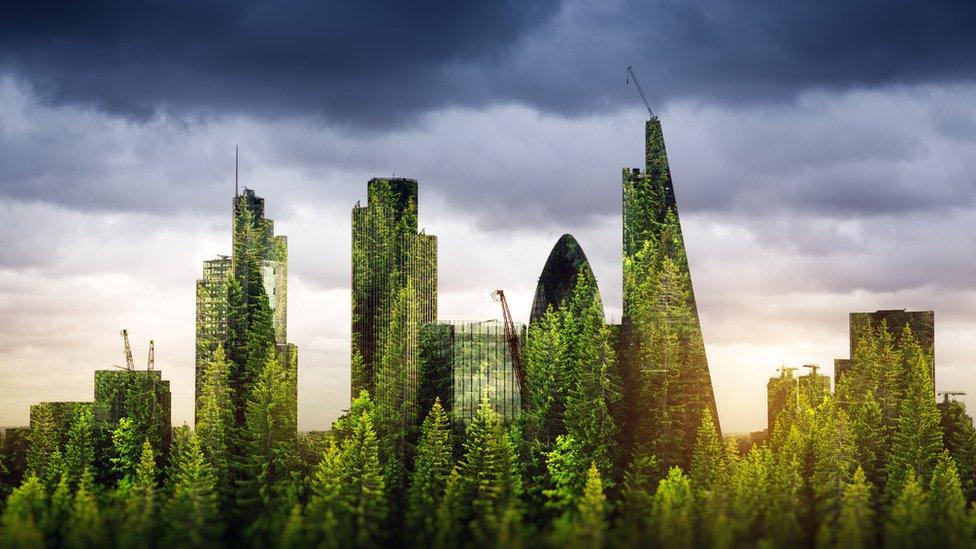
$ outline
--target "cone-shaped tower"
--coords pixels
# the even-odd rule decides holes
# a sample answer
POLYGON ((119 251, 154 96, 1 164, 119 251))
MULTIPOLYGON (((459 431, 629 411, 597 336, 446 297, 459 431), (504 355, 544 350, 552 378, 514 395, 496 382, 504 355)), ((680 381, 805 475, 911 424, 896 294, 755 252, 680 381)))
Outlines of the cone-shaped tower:
POLYGON ((660 121, 655 117, 646 122, 645 173, 636 168, 623 170, 623 274, 622 369, 631 425, 630 442, 635 452, 653 452, 668 465, 687 465, 703 409, 709 407, 718 426, 718 418, 677 207, 660 121))
MULTIPOLYGON (((593 274, 585 254, 576 239, 571 234, 563 234, 551 250, 538 282, 530 316, 530 324, 534 323, 542 318, 549 306, 558 309, 567 300, 571 298, 581 273, 595 281, 593 274)), ((594 290, 598 292, 594 283, 594 290)))

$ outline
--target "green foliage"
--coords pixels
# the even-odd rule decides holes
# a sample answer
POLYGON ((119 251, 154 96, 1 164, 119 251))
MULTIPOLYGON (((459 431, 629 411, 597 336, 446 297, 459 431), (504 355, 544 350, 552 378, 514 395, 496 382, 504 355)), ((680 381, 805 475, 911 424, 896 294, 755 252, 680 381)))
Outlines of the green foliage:
POLYGON ((0 540, 11 547, 43 547, 45 542, 41 525, 45 523, 48 510, 48 498, 43 482, 34 474, 30 474, 19 487, 13 490, 7 499, 5 508, 0 523, 0 540))
POLYGON ((692 547, 695 539, 695 498, 690 479, 678 468, 670 468, 667 478, 661 480, 652 500, 651 511, 651 520, 653 537, 661 547, 692 547))
POLYGON ((90 475, 86 471, 75 493, 74 502, 66 523, 64 541, 66 547, 79 548, 98 548, 103 547, 107 540, 107 533, 103 517, 96 500, 90 480, 90 475))
POLYGON ((572 524, 570 542, 571 547, 594 549, 603 548, 605 538, 607 506, 603 483, 595 463, 591 463, 586 475, 586 483, 582 494, 579 499, 572 524))
POLYGON ((144 439, 140 439, 135 422, 130 417, 124 417, 119 420, 118 425, 112 434, 112 442, 114 450, 114 455, 111 460, 114 472, 123 480, 130 480, 135 472, 141 456, 142 443, 144 439))
POLYGON ((865 549, 876 545, 875 530, 875 513, 872 505, 871 486, 868 482, 862 468, 858 467, 853 476, 851 481, 845 488, 841 501, 836 530, 830 530, 820 533, 818 540, 819 546, 829 546, 846 547, 852 549, 865 549))
POLYGON ((891 511, 885 527, 885 542, 887 547, 902 548, 917 548, 928 547, 933 539, 934 532, 930 520, 930 500, 922 485, 917 478, 913 470, 909 470, 901 484, 902 488, 893 503, 891 511))
POLYGON ((417 546, 426 546, 433 542, 436 532, 436 516, 430 511, 439 508, 453 465, 451 428, 448 416, 437 398, 421 428, 421 435, 417 447, 417 454, 407 499, 406 525, 417 546))
POLYGON ((75 487, 80 481, 85 470, 93 470, 95 465, 93 421, 93 414, 91 408, 87 406, 79 409, 74 422, 72 424, 67 436, 67 441, 65 449, 65 468, 70 484, 75 487))
POLYGON ((154 452, 148 440, 143 443, 139 464, 132 478, 123 480, 120 484, 116 498, 123 508, 122 519, 117 535, 118 546, 132 548, 149 547, 155 534, 156 520, 157 472, 154 452))
POLYGON ((963 493, 955 463, 946 451, 941 456, 932 474, 929 488, 930 492, 931 525, 932 531, 941 534, 945 547, 961 548, 970 546, 970 538, 967 532, 968 528, 968 518, 966 512, 966 500, 963 493))
POLYGON ((203 454, 212 467, 217 481, 218 490, 223 499, 228 497, 230 484, 232 439, 234 432, 234 409, 230 381, 231 368, 224 351, 223 344, 218 346, 203 370, 202 386, 198 408, 196 431, 203 454))
POLYGON ((44 404, 33 407, 32 424, 28 436, 28 448, 26 460, 27 474, 32 474, 41 477, 45 477, 52 454, 59 448, 57 427, 51 407, 44 404))
POLYGON ((163 526, 163 538, 166 545, 174 547, 211 547, 220 545, 223 526, 219 511, 216 478, 211 466, 204 457, 198 438, 184 429, 174 437, 167 489, 167 499, 161 510, 161 518, 163 526))

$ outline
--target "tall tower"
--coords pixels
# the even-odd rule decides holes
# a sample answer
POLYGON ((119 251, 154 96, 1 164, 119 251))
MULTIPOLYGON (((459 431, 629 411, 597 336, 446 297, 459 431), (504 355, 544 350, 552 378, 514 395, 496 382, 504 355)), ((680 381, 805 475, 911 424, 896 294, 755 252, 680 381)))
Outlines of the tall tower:
MULTIPOLYGON (((417 204, 418 200, 418 184, 416 180, 403 178, 374 178, 367 183, 367 206, 356 204, 352 210, 352 363, 351 395, 354 399, 363 388, 375 395, 377 370, 387 341, 387 332, 393 318, 394 302, 401 291, 409 287, 412 302, 406 304, 410 325, 417 327, 437 319, 437 238, 418 230, 417 204)), ((419 382, 417 337, 409 337, 402 350, 408 393, 415 393, 419 382)))
MULTIPOLYGON (((265 216, 265 201, 251 189, 244 188, 242 193, 235 195, 232 202, 232 248, 234 254, 242 254, 249 244, 242 237, 243 232, 237 221, 245 217, 251 221, 250 234, 257 236, 261 257, 261 277, 271 310, 275 336, 275 344, 278 358, 284 369, 293 371, 296 384, 293 389, 297 400, 297 346, 287 342, 287 280, 288 266, 287 236, 274 234, 274 221, 265 216), (248 216, 241 216, 242 211, 247 210, 248 216)), ((239 265, 232 256, 221 255, 215 259, 204 261, 202 278, 197 280, 196 327, 196 396, 198 401, 200 396, 203 370, 219 343, 227 344, 228 285, 233 277, 243 275, 235 272, 235 265, 239 265)))
MULTIPOLYGON (((658 117, 652 117, 645 125, 645 168, 623 169, 622 193, 623 211, 623 310, 620 352, 629 420, 638 423, 650 421, 665 422, 656 431, 671 431, 672 440, 677 441, 676 460, 689 458, 703 409, 709 408, 717 426, 718 418, 698 314, 661 125, 658 117), (658 341, 662 329, 671 331, 677 344, 672 350, 666 340, 658 341)), ((648 435, 631 433, 635 445, 648 435)))
MULTIPOLYGON (((567 300, 571 299, 576 288, 579 277, 583 275, 594 281, 596 281, 586 256, 576 239, 571 234, 563 234, 551 250, 538 281, 530 315, 530 325, 542 319, 550 305, 554 310, 562 307, 567 300)), ((595 282, 593 286, 599 300, 599 291, 595 282)))

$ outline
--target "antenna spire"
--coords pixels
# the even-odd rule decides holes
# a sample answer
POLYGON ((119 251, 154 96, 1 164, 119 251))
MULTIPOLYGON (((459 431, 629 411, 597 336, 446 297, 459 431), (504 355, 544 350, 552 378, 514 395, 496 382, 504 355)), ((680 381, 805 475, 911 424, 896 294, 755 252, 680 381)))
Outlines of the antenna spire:
POLYGON ((238 188, 239 160, 239 146, 235 145, 235 199, 239 194, 238 188))

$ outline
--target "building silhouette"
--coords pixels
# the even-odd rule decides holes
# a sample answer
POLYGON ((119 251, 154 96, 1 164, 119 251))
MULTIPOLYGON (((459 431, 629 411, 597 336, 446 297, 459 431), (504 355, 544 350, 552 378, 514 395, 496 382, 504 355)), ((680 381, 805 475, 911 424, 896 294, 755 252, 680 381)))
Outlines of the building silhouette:
MULTIPOLYGON (((260 255, 261 278, 271 311, 277 357, 283 368, 291 373, 294 381, 293 394, 297 403, 297 374, 298 362, 297 347, 287 341, 288 259, 287 237, 274 233, 274 221, 265 215, 265 200, 251 189, 245 188, 232 200, 232 256, 223 255, 203 262, 203 275, 196 283, 196 301, 195 412, 199 414, 199 398, 202 390, 204 369, 218 346, 226 343, 228 334, 228 286, 235 275, 243 280, 244 272, 234 272, 243 268, 245 261, 235 261, 235 254, 242 256, 255 247, 260 255), (244 219, 251 227, 240 226, 244 219)), ((237 399, 245 399, 246 395, 237 395, 237 399)))
POLYGON ((618 348, 627 414, 626 422, 633 422, 650 413, 649 407, 668 406, 678 418, 677 427, 682 453, 688 460, 704 408, 710 409, 717 428, 721 432, 690 273, 682 235, 676 199, 660 120, 653 116, 645 125, 645 168, 622 169, 622 199, 623 311, 618 348), (660 402, 649 402, 637 392, 642 375, 654 367, 643 362, 640 344, 648 327, 641 317, 647 313, 646 307, 682 308, 688 313, 675 317, 682 355, 681 372, 661 372, 658 377, 671 379, 662 383, 666 397, 660 402), (657 295, 650 303, 641 301, 642 283, 660 273, 665 267, 673 269, 671 282, 676 291, 675 295, 657 295), (642 304, 646 310, 637 310, 642 304))
POLYGON ((594 282, 594 289, 597 299, 600 299, 594 276, 586 256, 576 239, 571 234, 563 234, 553 247, 548 257, 538 281, 530 315, 530 324, 534 324, 541 319, 549 307, 558 310, 567 301, 571 299, 580 276, 587 277, 594 282))
POLYGON ((835 359, 835 383, 839 383, 845 373, 849 371, 852 366, 860 340, 871 333, 875 333, 884 327, 891 336, 896 347, 900 344, 903 332, 906 326, 910 329, 914 337, 928 355, 928 359, 931 366, 930 373, 933 389, 935 385, 934 311, 909 311, 905 309, 891 309, 872 312, 853 312, 849 314, 850 359, 835 359))
MULTIPOLYGON (((409 331, 419 330, 420 325, 436 321, 437 315, 437 238, 419 230, 417 213, 418 185, 417 180, 402 178, 374 178, 367 183, 367 205, 357 203, 352 210, 352 359, 351 398, 355 398, 364 389, 376 396, 376 377, 383 351, 389 339, 389 329, 397 303, 406 309, 406 326, 400 326, 409 331)), ((408 335, 405 340, 399 367, 403 368, 407 394, 414 396, 419 389, 419 368, 416 336, 408 335)))

